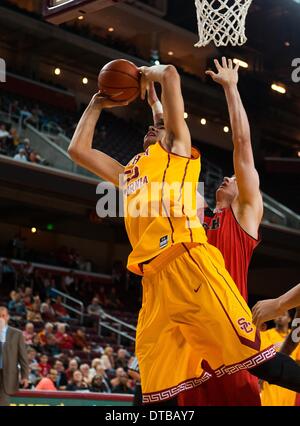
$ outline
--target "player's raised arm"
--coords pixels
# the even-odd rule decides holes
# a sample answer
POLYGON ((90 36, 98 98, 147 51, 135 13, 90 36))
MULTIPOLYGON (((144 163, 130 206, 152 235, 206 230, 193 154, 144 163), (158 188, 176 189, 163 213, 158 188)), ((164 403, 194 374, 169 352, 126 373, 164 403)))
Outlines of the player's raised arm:
POLYGON ((232 129, 234 149, 234 169, 239 191, 238 201, 241 209, 250 207, 252 215, 254 215, 258 225, 260 223, 263 213, 263 205, 262 198, 259 187, 259 177, 255 167, 251 142, 251 136, 249 123, 247 115, 241 100, 237 85, 238 83, 238 64, 234 67, 231 59, 227 60, 223 56, 222 61, 222 65, 215 59, 215 64, 217 69, 217 73, 210 71, 205 72, 215 81, 223 86, 227 101, 232 129))
POLYGON ((98 93, 93 96, 93 97, 83 114, 77 126, 69 147, 68 152, 71 158, 79 165, 85 168, 105 180, 109 181, 118 186, 119 184, 119 175, 123 173, 124 167, 111 157, 100 151, 92 148, 92 144, 96 125, 101 113, 104 108, 110 108, 116 106, 120 106, 127 105, 127 102, 116 102, 103 97, 98 93))
POLYGON ((300 306, 300 284, 290 290, 286 293, 279 297, 275 299, 260 301, 254 306, 252 310, 253 314, 253 320, 254 324, 258 327, 265 322, 273 319, 281 315, 288 310, 295 308, 300 306))
POLYGON ((190 133, 184 118, 184 103, 182 95, 180 77, 176 69, 173 65, 159 65, 151 67, 141 67, 140 70, 142 74, 141 89, 141 95, 144 100, 147 88, 150 82, 157 82, 161 84, 162 90, 162 101, 164 116, 164 121, 166 132, 166 137, 164 141, 162 141, 166 149, 179 155, 190 157, 191 155, 191 138, 190 133))

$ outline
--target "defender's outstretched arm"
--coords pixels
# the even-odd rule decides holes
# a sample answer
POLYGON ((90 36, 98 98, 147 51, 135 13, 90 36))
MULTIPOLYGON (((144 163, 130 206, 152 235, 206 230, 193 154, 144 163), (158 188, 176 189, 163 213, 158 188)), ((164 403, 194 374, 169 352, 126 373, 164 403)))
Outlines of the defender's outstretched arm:
POLYGON ((234 152, 233 157, 235 174, 239 191, 238 201, 240 217, 244 216, 247 228, 251 231, 251 234, 256 234, 263 215, 263 202, 260 190, 260 185, 259 176, 255 167, 251 141, 251 133, 248 118, 237 87, 238 81, 238 71, 239 67, 238 63, 234 68, 231 58, 227 61, 224 56, 222 59, 222 65, 215 59, 215 64, 218 72, 206 71, 206 74, 210 75, 214 81, 223 86, 228 106, 231 124, 233 138, 234 152))

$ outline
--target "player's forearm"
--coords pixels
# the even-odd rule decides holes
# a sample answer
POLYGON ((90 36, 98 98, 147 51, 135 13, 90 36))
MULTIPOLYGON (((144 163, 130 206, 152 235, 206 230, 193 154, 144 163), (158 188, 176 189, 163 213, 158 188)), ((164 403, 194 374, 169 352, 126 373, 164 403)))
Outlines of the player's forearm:
POLYGON ((300 306, 300 284, 299 284, 293 288, 289 291, 278 298, 279 303, 281 311, 286 311, 294 308, 300 306))
POLYGON ((80 155, 80 153, 92 148, 92 144, 94 136, 95 128, 101 112, 101 109, 95 109, 90 103, 82 115, 82 116, 77 126, 68 149, 68 152, 72 159, 77 160, 80 155))
POLYGON ((245 163, 248 165, 254 165, 253 155, 251 143, 251 138, 250 127, 247 115, 240 97, 237 86, 236 84, 232 84, 225 87, 224 88, 226 98, 230 117, 232 131, 233 137, 233 141, 235 153, 238 157, 239 162, 245 163))
POLYGON ((157 95, 154 82, 152 82, 148 85, 147 92, 147 97, 148 103, 151 108, 153 117, 153 121, 154 125, 158 125, 163 123, 163 108, 162 104, 157 95))
POLYGON ((153 121, 154 125, 158 125, 159 123, 163 122, 163 110, 162 103, 158 100, 153 104, 151 106, 153 118, 153 121))
POLYGON ((124 172, 124 167, 115 160, 103 152, 92 148, 93 139, 96 125, 103 108, 110 108, 114 106, 122 106, 128 103, 124 102, 116 102, 108 98, 103 97, 98 93, 93 96, 93 98, 83 114, 78 124, 68 150, 70 157, 79 165, 103 179, 111 182, 118 187, 120 175, 124 172))

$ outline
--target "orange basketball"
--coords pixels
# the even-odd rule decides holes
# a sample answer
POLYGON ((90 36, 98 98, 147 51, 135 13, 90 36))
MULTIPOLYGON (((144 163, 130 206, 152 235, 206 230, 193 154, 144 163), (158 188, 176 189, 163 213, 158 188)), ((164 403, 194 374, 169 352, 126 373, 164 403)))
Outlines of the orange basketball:
POLYGON ((102 94, 111 98, 116 101, 125 101, 132 102, 140 95, 140 73, 135 64, 127 60, 119 59, 110 62, 103 67, 100 72, 98 78, 98 85, 99 89, 102 94), (115 94, 120 93, 118 96, 112 97, 115 94))

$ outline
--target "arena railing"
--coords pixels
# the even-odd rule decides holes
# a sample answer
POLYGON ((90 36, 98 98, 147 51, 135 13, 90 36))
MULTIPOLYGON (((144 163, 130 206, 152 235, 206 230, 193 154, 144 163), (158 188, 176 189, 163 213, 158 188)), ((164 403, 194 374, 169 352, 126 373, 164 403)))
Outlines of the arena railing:
MULTIPOLYGON (((103 311, 99 317, 98 326, 98 335, 101 336, 102 334, 102 329, 105 329, 111 331, 117 335, 117 344, 120 345, 122 337, 131 341, 135 343, 135 337, 129 334, 129 330, 130 331, 135 334, 136 332, 136 327, 123 321, 116 317, 109 314, 103 311)), ((91 316, 84 313, 84 307, 83 303, 79 300, 64 293, 56 289, 51 289, 51 296, 58 295, 62 297, 62 304, 67 310, 72 312, 76 314, 80 317, 80 323, 83 325, 84 317, 91 316), (72 302, 78 305, 79 309, 75 308, 69 303, 72 302)))
POLYGON ((90 177, 94 176, 94 175, 76 164, 74 162, 70 157, 66 150, 66 145, 68 138, 64 137, 62 133, 59 134, 60 139, 64 138, 65 142, 63 147, 62 147, 54 141, 51 140, 50 137, 36 129, 33 125, 28 124, 26 125, 27 135, 30 139, 32 147, 36 150, 49 162, 52 167, 65 171, 67 171, 81 175, 90 177))
POLYGON ((47 136, 52 138, 55 137, 60 134, 64 134, 64 131, 57 123, 53 122, 49 121, 51 122, 44 123, 41 128, 41 132, 47 136))
POLYGON ((126 332, 127 331, 122 331, 122 327, 124 330, 124 328, 136 333, 136 327, 133 326, 121 320, 116 317, 111 315, 104 312, 100 316, 99 320, 98 327, 98 332, 99 336, 101 336, 102 328, 113 332, 116 333, 117 337, 117 344, 120 345, 121 343, 121 339, 122 337, 127 339, 133 342, 135 342, 135 337, 134 337, 126 332), (105 322, 105 320, 110 320, 110 322, 105 322))
POLYGON ((31 146, 35 150, 44 158, 51 163, 57 168, 62 170, 74 172, 79 173, 74 163, 69 156, 67 152, 51 141, 47 135, 40 131, 30 124, 26 124, 26 130, 23 130, 22 125, 22 119, 21 115, 15 115, 10 112, 0 111, 0 120, 12 125, 16 126, 19 136, 29 137, 31 146))
MULTIPOLYGON (((71 269, 75 273, 73 274, 83 277, 87 277, 93 281, 98 280, 102 280, 106 281, 111 282, 112 278, 111 275, 95 272, 91 272, 87 270, 81 270, 73 268, 60 266, 55 265, 51 264, 36 262, 29 260, 22 260, 11 258, 9 258, 11 262, 15 265, 25 265, 29 263, 35 268, 49 272, 58 272, 64 274, 69 273, 71 269)), ((8 258, 4 256, 0 256, 0 262, 8 258)))
POLYGON ((33 149, 40 153, 42 157, 46 159, 51 164, 56 168, 67 171, 72 172, 76 172, 74 163, 69 156, 67 152, 58 146, 53 142, 44 134, 28 123, 26 126, 26 136, 30 138, 30 143, 33 149))
POLYGON ((51 289, 51 297, 54 295, 63 297, 62 298, 62 304, 67 310, 72 312, 76 314, 80 317, 80 323, 83 324, 84 316, 84 303, 79 300, 70 296, 67 294, 60 291, 56 289, 51 289), (79 308, 78 309, 71 305, 70 302, 73 302, 74 304, 79 306, 79 308))
POLYGON ((59 135, 58 133, 54 139, 53 137, 53 141, 61 148, 65 151, 67 151, 71 141, 64 133, 59 133, 59 135))
POLYGON ((11 111, 9 112, 4 111, 0 110, 0 120, 8 124, 12 124, 17 127, 18 132, 20 135, 21 129, 21 117, 20 115, 12 114, 11 111))
MULTIPOLYGON (((71 141, 71 139, 66 136, 64 132, 60 132, 55 136, 52 135, 52 139, 55 144, 62 149, 67 153, 67 151, 71 141)), ((91 177, 95 177, 92 173, 74 163, 74 165, 73 169, 75 173, 85 176, 91 177)))
POLYGON ((15 115, 10 112, 0 111, 0 120, 8 124, 13 124, 17 129, 19 135, 23 137, 27 137, 30 139, 30 143, 33 149, 37 151, 46 161, 50 163, 51 167, 85 176, 91 177, 95 176, 73 162, 67 152, 67 148, 71 140, 64 135, 64 131, 53 122, 53 128, 46 125, 42 127, 41 131, 29 124, 25 124, 25 131, 22 127, 22 117, 19 115, 15 115), (55 136, 55 141, 51 140, 55 136), (50 131, 52 129, 54 133, 50 131))
POLYGON ((300 216, 296 213, 287 207, 263 192, 264 210, 264 221, 295 229, 300 229, 300 216))

